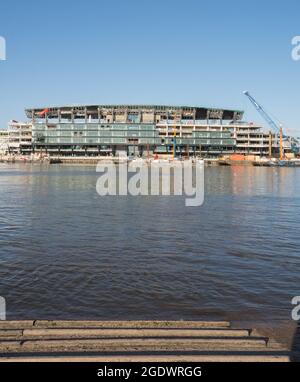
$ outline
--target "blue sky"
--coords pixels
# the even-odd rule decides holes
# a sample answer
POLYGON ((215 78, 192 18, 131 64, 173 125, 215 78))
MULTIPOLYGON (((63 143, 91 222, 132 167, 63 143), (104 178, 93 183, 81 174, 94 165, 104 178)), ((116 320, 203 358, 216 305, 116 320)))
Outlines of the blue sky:
POLYGON ((300 2, 295 0, 272 2, 265 0, 238 1, 164 0, 131 0, 39 1, 0 0, 0 36, 5 37, 7 44, 7 61, 0 61, 0 127, 5 127, 9 119, 25 119, 24 108, 65 104, 133 103, 200 105, 244 109, 248 120, 263 122, 241 91, 248 89, 273 114, 282 121, 288 130, 300 137, 300 63, 291 59, 291 37, 300 34, 300 2))

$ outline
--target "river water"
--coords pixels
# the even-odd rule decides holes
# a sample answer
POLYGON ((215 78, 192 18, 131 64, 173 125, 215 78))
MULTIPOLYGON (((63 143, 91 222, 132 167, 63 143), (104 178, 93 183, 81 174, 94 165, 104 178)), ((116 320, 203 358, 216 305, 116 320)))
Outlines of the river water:
POLYGON ((286 168, 224 167, 205 167, 205 201, 202 207, 186 207, 181 197, 100 197, 96 191, 97 174, 94 166, 0 164, 0 295, 6 299, 8 319, 185 319, 189 320, 218 319, 263 321, 291 320, 291 298, 300 294, 300 169, 286 168))

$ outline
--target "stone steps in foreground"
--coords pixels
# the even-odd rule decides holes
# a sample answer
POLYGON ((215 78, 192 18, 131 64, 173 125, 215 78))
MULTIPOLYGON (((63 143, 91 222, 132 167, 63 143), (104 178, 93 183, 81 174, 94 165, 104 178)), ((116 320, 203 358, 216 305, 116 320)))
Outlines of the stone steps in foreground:
POLYGON ((130 361, 144 362, 169 361, 234 361, 257 361, 272 362, 289 360, 288 350, 268 338, 258 335, 250 329, 233 329, 229 322, 224 321, 213 322, 205 321, 201 322, 193 321, 44 321, 37 320, 33 321, 0 321, 0 360, 33 361, 64 361, 68 362, 85 361, 101 361, 105 362, 130 361))

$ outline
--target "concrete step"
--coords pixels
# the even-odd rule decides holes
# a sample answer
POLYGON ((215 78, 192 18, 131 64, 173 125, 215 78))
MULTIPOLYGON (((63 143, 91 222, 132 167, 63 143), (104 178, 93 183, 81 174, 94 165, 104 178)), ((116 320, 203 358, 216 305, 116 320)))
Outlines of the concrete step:
POLYGON ((149 360, 162 360, 162 357, 185 360, 195 356, 197 360, 243 360, 256 358, 268 360, 286 360, 288 352, 280 344, 261 336, 255 331, 247 329, 232 329, 229 322, 223 321, 214 322, 178 321, 1 321, 0 326, 0 359, 7 359, 27 360, 38 359, 69 359, 74 361, 79 358, 85 360, 92 356, 96 360, 116 360, 121 359, 142 360, 146 357, 150 357, 149 360))
POLYGON ((4 357, 0 358, 0 362, 106 362, 180 362, 289 362, 290 360, 288 356, 284 355, 265 355, 260 355, 145 355, 147 356, 139 355, 129 355, 119 356, 121 355, 111 356, 100 355, 94 356, 40 356, 36 355, 32 356, 8 357, 4 357))
POLYGON ((119 329, 94 329, 88 328, 84 329, 56 328, 47 328, 43 329, 26 329, 22 330, 10 329, 0 329, 0 340, 15 338, 16 339, 36 339, 43 338, 47 339, 56 338, 118 338, 145 337, 177 337, 181 338, 200 337, 216 337, 214 338, 223 337, 249 337, 250 333, 250 330, 218 329, 202 329, 204 328, 196 329, 127 329, 123 328, 119 329))
POLYGON ((230 328, 230 323, 226 321, 44 321, 38 320, 34 322, 34 327, 44 327, 51 328, 49 327, 68 328, 132 328, 136 329, 141 328, 175 328, 179 329, 192 328, 230 328))
POLYGON ((0 329, 20 329, 29 328, 33 327, 34 323, 34 321, 32 320, 21 320, 19 321, 0 321, 0 329))
POLYGON ((16 352, 23 351, 31 352, 32 351, 56 351, 58 352, 65 351, 71 352, 82 351, 117 352, 133 352, 138 351, 143 352, 150 351, 193 351, 216 350, 262 349, 265 350, 267 346, 265 338, 210 338, 205 338, 140 338, 124 339, 120 338, 106 339, 49 339, 17 341, 0 341, 0 352, 5 350, 10 351, 15 350, 16 352))
POLYGON ((41 328, 50 328, 54 327, 59 328, 136 328, 176 328, 180 329, 191 328, 230 328, 230 323, 226 321, 72 321, 50 320, 21 320, 19 321, 0 321, 0 329, 10 329, 41 328))

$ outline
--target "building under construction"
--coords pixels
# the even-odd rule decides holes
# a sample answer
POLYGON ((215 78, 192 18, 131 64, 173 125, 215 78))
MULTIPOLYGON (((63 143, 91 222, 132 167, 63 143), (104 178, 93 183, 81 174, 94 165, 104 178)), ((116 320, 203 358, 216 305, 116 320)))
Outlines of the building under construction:
POLYGON ((243 121, 243 112, 238 110, 218 109, 214 108, 179 106, 111 105, 93 105, 91 106, 69 106, 27 109, 26 114, 30 121, 26 123, 11 122, 8 131, 9 151, 15 153, 16 149, 21 154, 42 153, 52 156, 85 156, 116 155, 120 152, 125 152, 129 155, 144 156, 151 154, 175 154, 182 157, 192 155, 206 157, 216 157, 223 155, 236 153, 249 155, 264 156, 270 155, 270 147, 274 154, 278 149, 279 138, 276 134, 264 133, 260 126, 243 121))
POLYGON ((100 105, 96 106, 76 106, 40 109, 26 109, 26 114, 32 121, 33 144, 35 150, 43 150, 56 155, 84 155, 115 154, 119 151, 125 151, 130 155, 143 155, 147 152, 166 154, 173 152, 174 148, 174 142, 176 142, 176 151, 178 155, 190 154, 201 155, 199 154, 216 155, 223 152, 230 153, 234 151, 235 142, 230 131, 226 126, 225 122, 238 121, 242 118, 243 113, 239 111, 202 108, 196 107, 154 106, 113 105, 100 105))
POLYGON ((50 155, 73 156, 116 154, 120 151, 126 151, 128 155, 144 155, 149 152, 154 153, 166 154, 173 153, 175 147, 176 155, 189 155, 214 156, 236 152, 236 140, 233 136, 234 126, 240 126, 243 115, 243 111, 198 107, 176 106, 96 105, 92 106, 73 106, 49 108, 27 109, 26 114, 32 123, 33 150, 37 151, 41 150, 46 152, 50 155))

